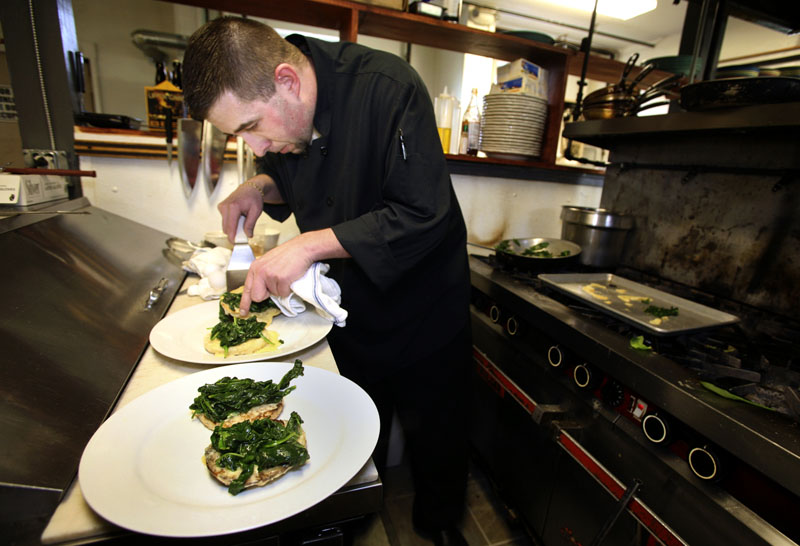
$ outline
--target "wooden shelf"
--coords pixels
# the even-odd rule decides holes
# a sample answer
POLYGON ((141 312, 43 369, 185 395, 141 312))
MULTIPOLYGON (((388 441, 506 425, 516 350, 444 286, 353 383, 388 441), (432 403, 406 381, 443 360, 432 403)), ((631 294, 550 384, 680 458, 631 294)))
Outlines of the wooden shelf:
MULTIPOLYGON (((451 174, 520 179, 590 185, 598 186, 602 184, 604 171, 549 164, 541 161, 520 161, 483 158, 467 155, 455 155, 445 154, 451 174)), ((75 150, 78 155, 83 156, 157 160, 165 160, 168 158, 164 131, 155 130, 137 130, 107 129, 75 126, 75 150)), ((224 156, 224 162, 233 163, 237 160, 234 140, 230 138, 224 156)), ((172 157, 177 160, 177 138, 173 144, 172 157)))
MULTIPOLYGON (((483 56, 505 61, 524 58, 538 64, 546 70, 548 87, 548 113, 540 161, 525 164, 531 168, 548 169, 568 168, 555 165, 564 106, 567 75, 580 75, 583 61, 583 53, 530 40, 516 36, 490 32, 434 18, 347 0, 215 0, 171 0, 176 3, 249 15, 336 30, 341 40, 356 42, 359 35, 378 37, 440 49, 483 56)), ((587 68, 587 78, 608 82, 619 81, 625 63, 591 55, 587 68)), ((641 84, 648 85, 670 74, 655 70, 641 84)), ((485 164, 504 165, 503 161, 474 159, 485 164)), ((634 68, 631 77, 636 75, 640 69, 634 68)))

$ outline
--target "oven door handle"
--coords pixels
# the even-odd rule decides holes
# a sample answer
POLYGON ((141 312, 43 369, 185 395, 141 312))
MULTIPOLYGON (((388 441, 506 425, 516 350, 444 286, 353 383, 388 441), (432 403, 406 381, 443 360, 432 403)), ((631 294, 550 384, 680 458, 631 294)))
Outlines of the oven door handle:
POLYGON ((623 495, 617 503, 615 511, 602 527, 590 544, 590 546, 599 546, 603 541, 613 526, 625 510, 642 483, 639 479, 634 479, 634 483, 628 487, 623 495))
POLYGON ((624 510, 628 510, 630 514, 663 544, 667 546, 689 546, 686 542, 655 514, 652 509, 634 495, 640 486, 637 479, 632 487, 626 489, 623 483, 607 469, 559 423, 554 423, 556 430, 556 442, 563 449, 610 494, 619 501, 616 512, 612 518, 606 523, 595 541, 604 539, 603 533, 608 531, 624 510))
POLYGON ((477 347, 473 346, 473 358, 483 376, 490 378, 491 382, 499 386, 502 391, 510 396, 530 415, 534 422, 541 426, 546 427, 555 420, 569 419, 570 406, 566 403, 560 404, 540 404, 533 399, 483 353, 477 347))

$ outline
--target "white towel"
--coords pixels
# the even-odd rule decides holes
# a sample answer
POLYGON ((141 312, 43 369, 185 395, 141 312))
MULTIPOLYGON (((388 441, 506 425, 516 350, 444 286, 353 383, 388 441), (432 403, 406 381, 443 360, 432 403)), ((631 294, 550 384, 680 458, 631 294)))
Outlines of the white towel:
POLYGON ((183 262, 183 270, 198 274, 201 278, 199 282, 187 289, 188 295, 199 296, 205 300, 218 299, 226 290, 226 280, 225 271, 231 256, 231 250, 223 247, 197 249, 188 260, 183 262))
POLYGON ((341 299, 341 290, 337 282, 324 275, 331 269, 328 264, 315 262, 302 277, 291 284, 291 294, 287 297, 283 298, 275 296, 271 296, 272 301, 277 305, 284 315, 294 317, 306 309, 305 301, 312 304, 319 315, 333 322, 336 326, 345 327, 348 312, 340 307, 341 299))

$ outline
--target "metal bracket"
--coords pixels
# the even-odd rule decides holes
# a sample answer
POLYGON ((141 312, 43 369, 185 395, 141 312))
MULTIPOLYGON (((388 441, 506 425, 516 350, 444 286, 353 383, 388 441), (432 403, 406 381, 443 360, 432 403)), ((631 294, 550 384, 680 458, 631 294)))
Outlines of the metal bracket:
POLYGON ((148 298, 144 306, 146 310, 151 310, 153 306, 158 302, 162 294, 166 288, 168 284, 168 280, 164 277, 162 277, 157 284, 150 290, 148 298))
POLYGON ((23 154, 24 160, 27 167, 37 168, 60 169, 68 169, 67 156, 65 151, 34 149, 24 149, 23 154))
POLYGON ((533 421, 540 425, 546 424, 547 422, 557 418, 562 417, 566 414, 569 408, 565 405, 555 404, 537 404, 532 416, 533 421))

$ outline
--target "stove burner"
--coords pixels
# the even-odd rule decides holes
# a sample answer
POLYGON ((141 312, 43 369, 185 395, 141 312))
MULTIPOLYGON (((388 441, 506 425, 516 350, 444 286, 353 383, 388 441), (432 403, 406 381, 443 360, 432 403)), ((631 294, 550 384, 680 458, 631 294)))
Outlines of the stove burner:
MULTIPOLYGON (((733 302, 661 279, 628 269, 618 274, 624 277, 712 307, 734 313, 742 319, 740 323, 717 328, 713 330, 689 333, 670 337, 654 336, 595 308, 581 303, 552 289, 536 277, 535 273, 510 269, 492 256, 475 257, 539 292, 561 303, 585 317, 624 337, 643 336, 644 343, 661 355, 679 363, 696 372, 698 378, 752 402, 767 407, 800 421, 800 343, 800 325, 733 302)), ((578 270, 573 267, 566 273, 585 272, 588 268, 578 270)))

